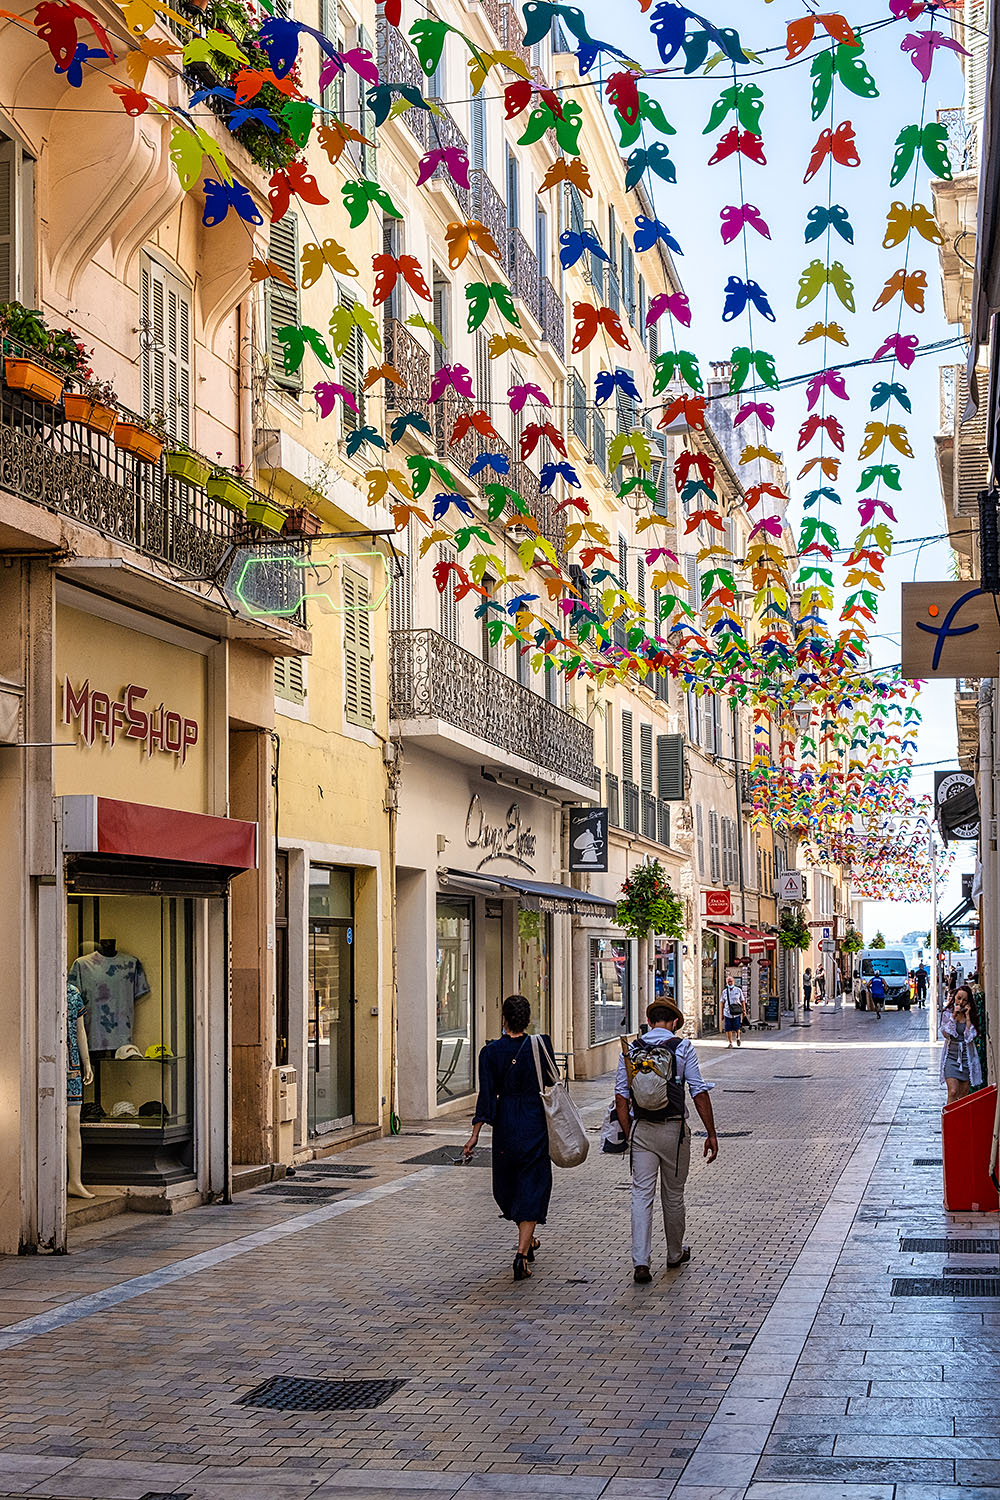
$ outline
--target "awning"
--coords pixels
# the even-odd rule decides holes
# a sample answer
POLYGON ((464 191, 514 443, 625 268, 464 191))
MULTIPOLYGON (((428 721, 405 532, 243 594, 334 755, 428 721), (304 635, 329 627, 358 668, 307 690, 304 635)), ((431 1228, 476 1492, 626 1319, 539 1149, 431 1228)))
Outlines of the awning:
POLYGON ((480 889, 484 892, 500 893, 504 890, 516 891, 522 898, 522 903, 527 909, 555 913, 571 913, 607 918, 612 917, 617 907, 617 901, 568 886, 526 879, 493 872, 476 872, 450 869, 446 872, 448 879, 463 883, 470 889, 480 889))
POLYGON ((235 872, 257 868, 257 823, 115 800, 91 795, 68 795, 63 798, 63 850, 68 853, 95 853, 214 866, 235 872))
POLYGON ((709 922, 707 925, 716 931, 721 932, 744 944, 771 947, 777 947, 777 937, 738 923, 709 922))

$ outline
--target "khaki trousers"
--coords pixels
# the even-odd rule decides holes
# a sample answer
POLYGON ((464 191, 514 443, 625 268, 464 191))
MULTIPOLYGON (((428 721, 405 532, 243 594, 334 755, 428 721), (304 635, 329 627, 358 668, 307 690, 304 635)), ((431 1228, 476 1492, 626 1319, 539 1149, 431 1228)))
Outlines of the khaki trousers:
POLYGON ((632 1257, 634 1265, 650 1265, 653 1209, 658 1174, 668 1261, 676 1261, 682 1255, 685 1224, 684 1189, 690 1166, 691 1136, 685 1122, 676 1119, 659 1122, 637 1120, 632 1133, 632 1188, 631 1207, 632 1257))

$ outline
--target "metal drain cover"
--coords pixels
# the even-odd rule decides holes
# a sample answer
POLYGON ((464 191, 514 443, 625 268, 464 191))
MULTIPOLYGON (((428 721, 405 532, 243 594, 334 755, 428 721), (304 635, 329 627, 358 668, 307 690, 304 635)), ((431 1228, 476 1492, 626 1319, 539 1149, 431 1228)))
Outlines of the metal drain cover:
MULTIPOLYGON (((404 1160, 404 1165, 448 1165, 461 1164, 461 1149, 454 1147, 441 1147, 404 1160)), ((471 1157, 470 1165, 491 1166, 491 1149, 478 1148, 471 1157)))
POLYGON ((946 1278, 893 1278, 891 1290, 891 1297, 987 1297, 994 1298, 1000 1295, 1000 1278, 979 1276, 950 1276, 946 1278))
POLYGON ((297 1169, 297 1176, 307 1176, 354 1177, 373 1174, 375 1169, 369 1164, 343 1164, 329 1165, 319 1162, 305 1164, 297 1169))
MULTIPOLYGON (((749 1137, 752 1133, 749 1129, 741 1131, 719 1131, 717 1134, 719 1139, 725 1139, 749 1137)), ((700 1138, 707 1138, 707 1132, 703 1131, 693 1133, 700 1138)))
POLYGON ((943 1157, 923 1157, 913 1159, 913 1165, 918 1166, 934 1166, 943 1164, 943 1157))
POLYGON ((286 1185, 282 1182, 267 1189, 267 1195, 274 1198, 305 1201, 326 1202, 347 1191, 347 1186, 329 1187, 318 1184, 290 1184, 286 1185))
POLYGON ((900 1240, 900 1253, 971 1254, 995 1254, 1000 1252, 1000 1240, 995 1237, 978 1237, 956 1238, 934 1237, 908 1237, 900 1240))
POLYGON ((147 1492, 139 1498, 141 1500, 192 1500, 193 1492, 147 1492))
POLYGON ((789 1080, 810 1079, 814 1075, 802 1074, 792 1074, 788 1075, 773 1075, 774 1078, 778 1079, 789 1080))
POLYGON ((407 1382, 403 1379, 337 1380, 280 1376, 271 1378, 241 1397, 237 1403, 278 1410, 299 1411, 320 1411, 361 1409, 368 1410, 380 1407, 407 1382))

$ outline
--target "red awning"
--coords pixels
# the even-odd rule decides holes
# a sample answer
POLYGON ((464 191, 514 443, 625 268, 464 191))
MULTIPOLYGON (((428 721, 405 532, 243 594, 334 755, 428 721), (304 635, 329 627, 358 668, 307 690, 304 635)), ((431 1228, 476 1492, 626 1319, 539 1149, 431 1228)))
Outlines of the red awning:
POLYGON ((766 934, 762 931, 738 923, 708 922, 708 926, 717 931, 723 933, 744 944, 762 945, 766 947, 777 947, 777 937, 766 934))
POLYGON ((235 871, 257 868, 257 823, 90 796, 64 796, 64 848, 67 852, 102 853, 220 867, 235 871))

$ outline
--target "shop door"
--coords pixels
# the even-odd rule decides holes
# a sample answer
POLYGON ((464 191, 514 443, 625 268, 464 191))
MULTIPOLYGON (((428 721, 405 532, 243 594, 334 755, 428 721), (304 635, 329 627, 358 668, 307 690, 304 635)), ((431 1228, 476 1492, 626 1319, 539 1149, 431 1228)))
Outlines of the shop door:
POLYGON ((501 1035, 501 1007, 505 994, 503 957, 504 945, 504 908, 502 902, 486 901, 485 939, 485 1032, 487 1039, 495 1039, 501 1035))
POLYGON ((309 1132, 320 1133, 351 1124, 354 1112, 353 1091, 354 1081, 353 1030, 354 989, 353 980, 353 918, 325 916, 331 905, 326 889, 318 889, 328 875, 335 895, 336 877, 344 872, 319 870, 315 866, 310 873, 309 981, 310 985, 308 1109, 309 1132), (318 908, 325 912, 321 917, 315 914, 318 908))

